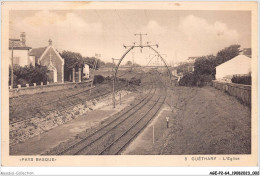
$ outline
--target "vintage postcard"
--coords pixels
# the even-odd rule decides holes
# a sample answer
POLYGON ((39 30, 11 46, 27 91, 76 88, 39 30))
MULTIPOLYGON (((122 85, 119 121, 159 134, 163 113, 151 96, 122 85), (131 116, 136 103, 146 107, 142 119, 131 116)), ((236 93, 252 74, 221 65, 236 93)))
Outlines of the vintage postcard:
POLYGON ((2 77, 2 107, 1 111, 2 131, 2 166, 258 166, 258 86, 258 47, 257 43, 258 35, 257 2, 2 2, 2 40, 1 67, 2 77))

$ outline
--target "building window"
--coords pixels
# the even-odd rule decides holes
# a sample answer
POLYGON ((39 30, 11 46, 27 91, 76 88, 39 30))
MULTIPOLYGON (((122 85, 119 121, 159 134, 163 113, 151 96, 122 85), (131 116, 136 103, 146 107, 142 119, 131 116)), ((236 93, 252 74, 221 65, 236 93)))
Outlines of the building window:
POLYGON ((13 64, 15 65, 19 65, 19 62, 20 58, 18 57, 13 57, 13 64))

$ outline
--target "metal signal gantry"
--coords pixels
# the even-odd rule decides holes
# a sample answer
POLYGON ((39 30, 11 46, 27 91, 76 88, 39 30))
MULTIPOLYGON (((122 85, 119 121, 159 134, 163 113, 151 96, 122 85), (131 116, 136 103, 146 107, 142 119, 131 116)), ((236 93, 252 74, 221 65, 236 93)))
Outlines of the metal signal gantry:
POLYGON ((125 56, 133 49, 137 47, 144 48, 146 47, 152 49, 156 54, 162 61, 166 67, 168 71, 169 77, 170 75, 170 81, 172 77, 172 76, 167 63, 166 61, 156 49, 154 49, 154 47, 155 45, 158 49, 159 45, 157 44, 153 45, 149 44, 149 43, 148 41, 146 45, 135 45, 135 42, 134 45, 129 45, 131 46, 122 45, 127 49, 128 47, 128 49, 122 56, 119 60, 119 61, 116 66, 115 68, 114 77, 115 78, 116 78, 117 72, 120 65, 125 56))
POLYGON ((127 50, 121 57, 120 59, 115 59, 118 60, 119 60, 117 64, 113 70, 114 70, 113 73, 113 106, 115 109, 115 94, 114 90, 116 78, 118 69, 122 61, 129 52, 133 49, 137 47, 140 47, 142 53, 142 48, 144 48, 146 47, 154 51, 156 54, 162 61, 166 67, 168 72, 168 74, 170 78, 170 83, 172 86, 172 74, 165 59, 162 56, 154 47, 155 45, 158 49, 159 45, 158 44, 152 45, 148 41, 144 46, 142 43, 142 35, 146 35, 148 34, 143 34, 139 33, 141 34, 134 34, 136 35, 140 35, 140 44, 136 46, 134 42, 133 45, 123 45, 127 50))

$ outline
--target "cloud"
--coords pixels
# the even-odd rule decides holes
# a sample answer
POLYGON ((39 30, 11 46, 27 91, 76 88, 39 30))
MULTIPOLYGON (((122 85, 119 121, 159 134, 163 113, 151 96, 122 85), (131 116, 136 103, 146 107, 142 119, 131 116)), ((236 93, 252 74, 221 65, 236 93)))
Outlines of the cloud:
POLYGON ((48 39, 51 38, 55 47, 68 50, 86 53, 86 48, 88 45, 88 51, 92 50, 92 46, 95 46, 96 41, 100 40, 101 34, 103 30, 102 24, 97 22, 87 22, 81 17, 74 13, 57 13, 49 11, 40 11, 31 16, 27 17, 21 20, 14 23, 12 27, 16 30, 16 37, 19 36, 19 32, 26 32, 27 38, 27 45, 34 47, 42 47, 48 45, 48 39))
POLYGON ((184 41, 182 47, 182 49, 186 48, 186 50, 190 51, 190 53, 198 54, 202 55, 203 54, 213 54, 219 50, 232 44, 233 44, 237 43, 239 39, 239 35, 237 31, 235 30, 229 29, 227 25, 225 23, 218 21, 213 22, 215 23, 210 23, 204 19, 202 18, 197 17, 193 15, 190 15, 185 17, 179 25, 177 29, 180 36, 179 40, 180 40, 184 41))
POLYGON ((29 27, 33 29, 42 29, 57 30, 54 28, 58 28, 60 31, 64 28, 77 29, 77 33, 78 31, 91 32, 101 32, 102 30, 102 25, 99 23, 89 23, 85 22, 83 18, 73 13, 63 13, 65 14, 46 11, 42 11, 35 13, 35 16, 28 17, 21 21, 19 24, 19 21, 15 27, 20 28, 29 27))
POLYGON ((201 39, 205 40, 212 39, 219 39, 219 37, 223 37, 220 39, 225 39, 234 40, 238 39, 238 35, 237 31, 229 29, 228 28, 226 24, 221 22, 217 21, 213 24, 208 23, 206 20, 192 15, 189 15, 182 21, 178 28, 188 39, 193 39, 191 40, 197 39, 201 39))
MULTIPOLYGON (((9 37, 19 37, 20 32, 26 32, 28 46, 35 47, 43 47, 48 45, 49 38, 53 39, 53 45, 60 50, 67 50, 79 52, 84 56, 92 56, 96 53, 101 53, 103 59, 111 62, 111 58, 120 58, 125 51, 122 44, 130 44, 134 41, 139 42, 139 38, 127 32, 115 19, 113 13, 105 16, 103 15, 101 20, 94 13, 85 13, 90 16, 79 16, 83 13, 71 13, 59 11, 39 11, 29 16, 19 18, 17 16, 10 21, 11 31, 17 35, 9 37)), ((157 49, 160 53, 167 54, 168 61, 174 58, 179 61, 183 61, 191 56, 199 56, 213 54, 227 46, 236 43, 240 40, 240 36, 238 32, 219 20, 209 22, 203 18, 192 15, 187 16, 173 17, 158 22, 154 19, 150 19, 144 22, 143 20, 137 21, 125 21, 124 24, 135 26, 132 31, 135 33, 138 32, 149 34, 143 38, 143 42, 149 41, 155 44, 159 44, 159 48, 157 49)), ((152 51, 143 49, 143 53, 139 55, 135 54, 138 59, 145 57, 152 51)), ((128 53, 127 57, 132 60, 132 55, 128 53)), ((139 53, 139 48, 134 52, 139 53)))
POLYGON ((25 18, 23 21, 23 23, 25 23, 34 27, 42 27, 55 24, 60 21, 64 21, 63 22, 66 20, 67 14, 61 15, 55 14, 57 13, 52 13, 48 11, 41 11, 36 13, 34 14, 36 15, 29 17, 25 18))
POLYGON ((157 33, 157 35, 159 34, 160 35, 166 32, 166 27, 164 26, 159 25, 158 22, 154 21, 155 20, 150 20, 147 25, 147 26, 144 27, 144 30, 148 31, 152 31, 152 32, 155 36, 157 33))

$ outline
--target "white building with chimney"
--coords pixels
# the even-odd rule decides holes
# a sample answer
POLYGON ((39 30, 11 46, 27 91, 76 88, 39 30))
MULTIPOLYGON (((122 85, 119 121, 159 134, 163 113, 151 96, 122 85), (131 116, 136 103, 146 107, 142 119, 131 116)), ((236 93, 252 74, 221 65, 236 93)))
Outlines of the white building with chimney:
POLYGON ((10 39, 9 42, 9 57, 10 61, 9 63, 11 66, 12 58, 12 51, 13 53, 13 64, 15 65, 19 65, 23 67, 24 66, 32 64, 34 67, 35 65, 35 60, 29 56, 29 53, 31 49, 31 47, 27 46, 26 43, 26 36, 25 32, 22 32, 20 35, 20 39, 10 39))

